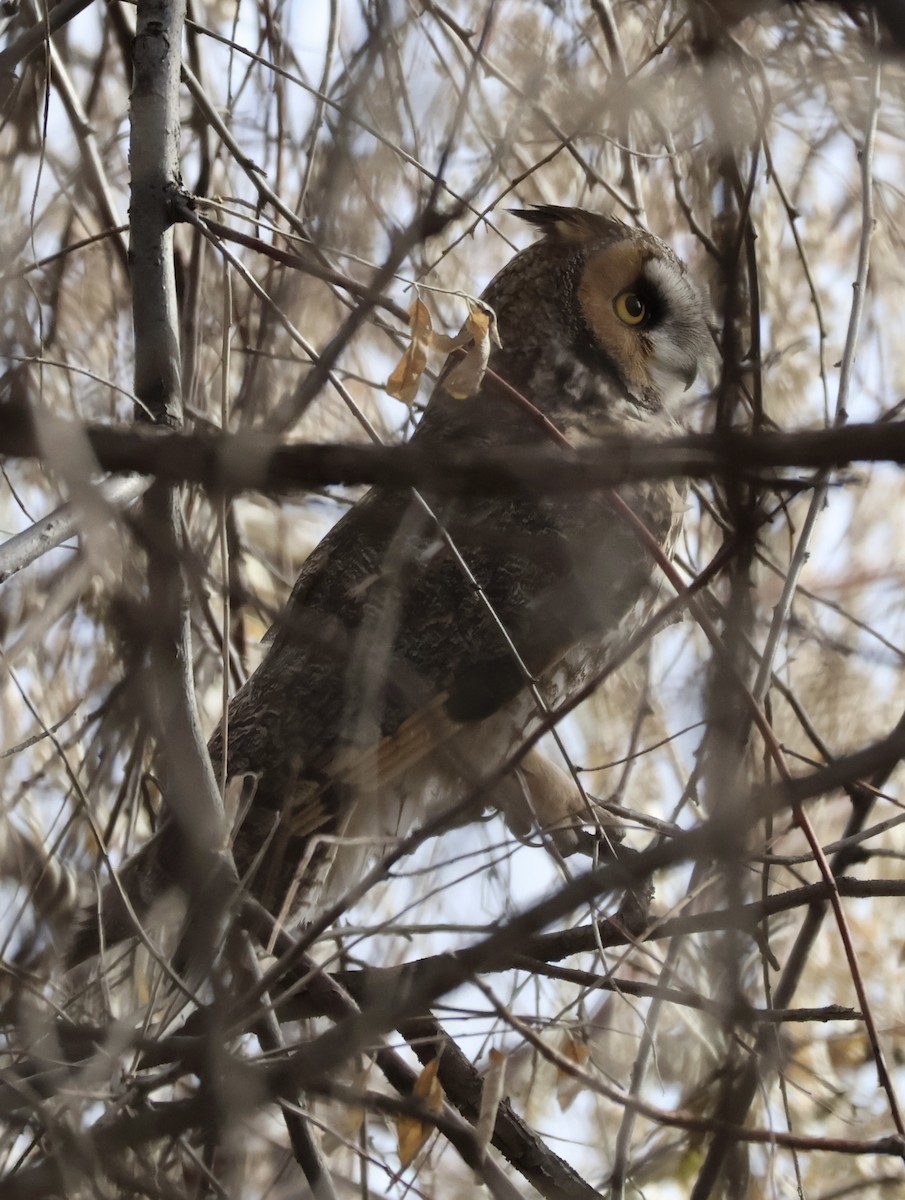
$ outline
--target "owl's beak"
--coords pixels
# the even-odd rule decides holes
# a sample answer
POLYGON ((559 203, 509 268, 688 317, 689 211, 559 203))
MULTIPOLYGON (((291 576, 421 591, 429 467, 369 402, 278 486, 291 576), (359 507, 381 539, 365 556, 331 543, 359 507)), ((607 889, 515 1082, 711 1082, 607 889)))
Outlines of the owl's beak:
POLYGON ((698 365, 696 361, 692 360, 686 368, 682 371, 680 376, 684 383, 684 391, 687 392, 695 382, 698 374, 698 365))

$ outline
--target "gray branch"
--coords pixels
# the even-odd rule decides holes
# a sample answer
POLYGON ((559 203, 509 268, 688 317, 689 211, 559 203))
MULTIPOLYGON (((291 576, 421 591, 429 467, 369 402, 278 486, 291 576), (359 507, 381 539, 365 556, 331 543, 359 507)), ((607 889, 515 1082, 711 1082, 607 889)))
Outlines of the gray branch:
POLYGON ((131 163, 130 246, 133 291, 132 304, 135 335, 135 390, 144 411, 157 424, 182 425, 181 372, 173 249, 172 198, 179 185, 179 89, 185 0, 143 0, 138 4, 131 114, 130 159, 131 163))
MULTIPOLYGON (((181 364, 173 244, 173 198, 179 187, 179 93, 185 0, 138 0, 134 55, 130 155, 132 173, 130 224, 135 350, 135 393, 139 402, 138 418, 149 417, 157 426, 182 426, 181 364)), ((193 930, 192 944, 206 957, 213 953, 220 906, 226 904, 228 865, 218 861, 217 850, 223 843, 222 803, 201 732, 194 692, 189 601, 182 576, 182 527, 178 492, 159 478, 145 497, 144 518, 150 593, 155 619, 150 636, 150 675, 148 693, 158 734, 157 747, 166 803, 181 832, 197 886, 205 928, 193 930)))

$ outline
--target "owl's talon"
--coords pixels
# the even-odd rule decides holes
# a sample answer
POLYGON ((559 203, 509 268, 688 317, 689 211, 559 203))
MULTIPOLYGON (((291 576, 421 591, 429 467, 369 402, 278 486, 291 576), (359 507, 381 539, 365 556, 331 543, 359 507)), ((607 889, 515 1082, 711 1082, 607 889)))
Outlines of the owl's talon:
POLYGON ((599 806, 599 801, 580 790, 573 778, 535 749, 525 756, 517 770, 497 789, 494 799, 511 831, 522 841, 534 830, 540 830, 563 858, 578 853, 593 857, 601 854, 612 857, 612 846, 623 840, 624 832, 599 806))
POLYGON ((615 859, 619 858, 619 849, 626 833, 621 827, 614 826, 595 830, 579 828, 567 832, 567 836, 571 843, 567 849, 565 837, 560 841, 560 834, 553 835, 560 853, 564 856, 577 853, 585 855, 590 858, 615 859))

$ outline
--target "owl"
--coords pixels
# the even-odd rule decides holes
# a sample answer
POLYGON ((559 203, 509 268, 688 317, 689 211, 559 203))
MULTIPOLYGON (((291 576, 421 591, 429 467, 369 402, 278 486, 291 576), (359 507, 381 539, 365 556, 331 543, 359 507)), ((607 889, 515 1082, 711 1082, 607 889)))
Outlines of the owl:
MULTIPOLYGON (((248 780, 232 841, 242 884, 276 915, 294 908, 304 915, 339 895, 385 847, 458 804, 508 759, 550 706, 570 695, 639 621, 639 607, 652 592, 653 563, 631 528, 617 517, 604 490, 546 496, 542 480, 526 478, 514 496, 448 496, 374 489, 354 506, 310 555, 271 634, 265 657, 229 704, 226 775, 248 780)), ((499 337, 476 395, 457 399, 444 387, 455 355, 441 373, 413 439, 416 446, 549 448, 549 435, 529 410, 537 408, 575 447, 593 445, 614 431, 650 438, 676 427, 711 344, 701 298, 681 261, 660 239, 610 217, 574 208, 543 206, 516 213, 542 235, 498 272, 481 299, 496 315, 499 337)), ((484 802, 501 810, 513 829, 546 832, 562 854, 580 847, 588 800, 562 769, 533 749, 484 802)), ((122 870, 121 881, 139 916, 166 885, 179 883, 185 869, 176 832, 168 825, 122 870)), ((672 546, 684 504, 672 483, 644 483, 623 489, 622 496, 664 547, 672 546)), ((107 943, 134 933, 134 922, 116 891, 102 905, 107 943)), ((209 744, 216 774, 222 768, 224 749, 219 727, 209 744)), ((97 939, 83 933, 76 958, 95 948, 97 939)))

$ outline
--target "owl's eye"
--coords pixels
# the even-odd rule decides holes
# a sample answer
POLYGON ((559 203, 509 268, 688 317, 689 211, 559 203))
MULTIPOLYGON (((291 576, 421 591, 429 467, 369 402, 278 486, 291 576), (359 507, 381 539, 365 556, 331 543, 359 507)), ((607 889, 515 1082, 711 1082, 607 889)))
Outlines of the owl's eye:
POLYGON ((640 296, 633 292, 623 292, 614 300, 614 309, 617 316, 621 321, 630 326, 638 326, 645 320, 648 314, 647 306, 640 296))

